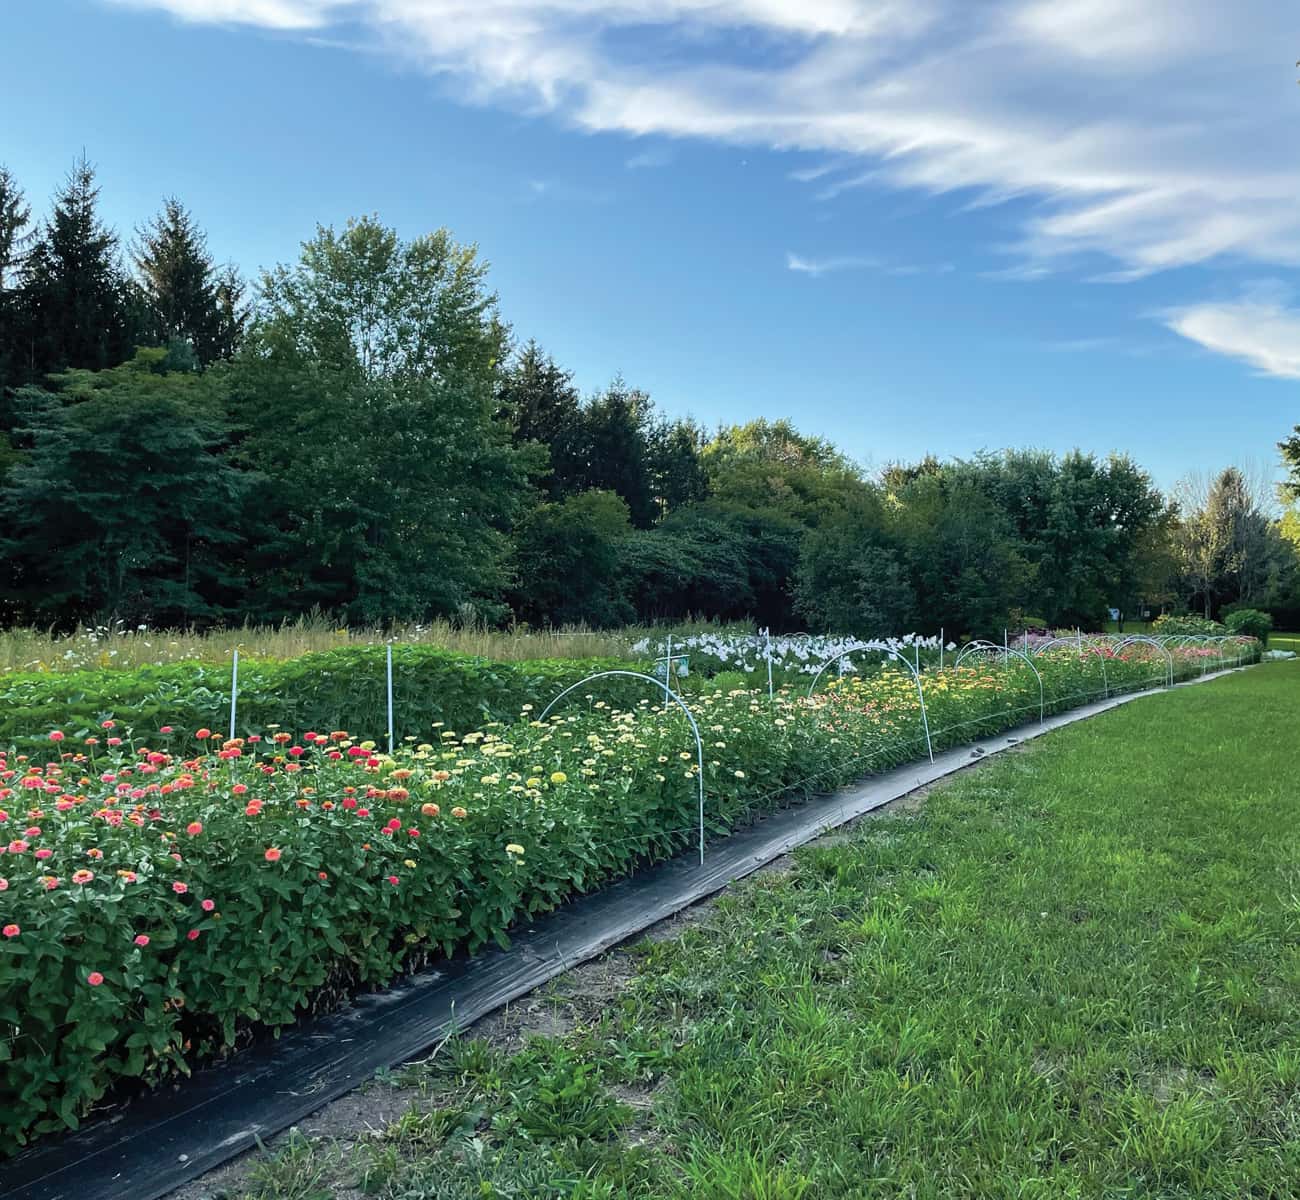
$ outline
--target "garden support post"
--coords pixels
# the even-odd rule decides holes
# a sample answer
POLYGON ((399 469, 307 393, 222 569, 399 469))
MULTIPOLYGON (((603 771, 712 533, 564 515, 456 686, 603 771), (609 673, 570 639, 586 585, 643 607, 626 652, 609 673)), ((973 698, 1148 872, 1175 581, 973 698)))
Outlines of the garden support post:
POLYGON ((394 751, 394 720, 392 644, 388 643, 386 649, 386 687, 387 709, 388 750, 390 757, 394 751))
POLYGON ((231 707, 230 712, 230 727, 229 736, 232 741, 236 737, 237 693, 238 685, 238 666, 239 652, 237 648, 233 652, 232 661, 231 707))

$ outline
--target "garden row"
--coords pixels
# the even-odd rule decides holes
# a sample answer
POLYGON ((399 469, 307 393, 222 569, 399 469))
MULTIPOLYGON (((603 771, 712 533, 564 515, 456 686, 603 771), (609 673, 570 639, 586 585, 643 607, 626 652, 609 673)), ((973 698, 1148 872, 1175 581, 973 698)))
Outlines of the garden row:
MULTIPOLYGON (((693 842, 697 819, 696 747, 682 715, 649 700, 610 702, 582 694, 544 723, 523 702, 521 720, 471 732, 443 727, 389 755, 329 724, 268 730, 232 740, 156 709, 148 726, 100 719, 93 734, 61 721, 43 741, 55 754, 5 756, 0 773, 0 1145, 11 1147, 77 1120, 113 1086, 135 1079, 149 1085, 240 1044, 255 1029, 280 1026, 439 956, 505 939, 510 925, 693 842)), ((708 830, 718 835, 762 811, 925 753, 917 688, 911 674, 891 666, 870 677, 841 677, 815 698, 742 689, 703 691, 691 701, 704 743, 708 830)), ((987 657, 924 675, 929 724, 936 749, 1008 728, 1038 715, 1040 675, 1048 712, 1166 680, 1166 660, 1151 646, 1110 654, 1054 650, 1028 665, 987 657)), ((1175 673, 1184 677, 1204 670, 1204 653, 1179 651, 1175 673)), ((545 679, 550 694, 565 680, 545 679)))

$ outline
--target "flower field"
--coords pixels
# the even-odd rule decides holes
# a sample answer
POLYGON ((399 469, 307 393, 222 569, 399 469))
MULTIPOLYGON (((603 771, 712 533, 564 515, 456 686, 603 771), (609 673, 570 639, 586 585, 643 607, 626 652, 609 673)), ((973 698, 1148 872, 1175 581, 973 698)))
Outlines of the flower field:
MULTIPOLYGON (((506 939, 511 924, 693 843, 697 826, 695 744, 683 715, 648 698, 616 707, 593 692, 538 722, 528 702, 517 720, 468 731, 435 726, 389 755, 339 729, 275 729, 230 740, 206 728, 100 718, 93 732, 46 730, 43 754, 10 752, 0 762, 0 1127, 5 1147, 77 1121, 116 1084, 156 1082, 239 1045, 255 1030, 283 1025, 436 957, 506 939)), ((703 739, 708 831, 717 835, 766 810, 925 753, 920 704, 912 675, 888 665, 874 675, 837 678, 810 700, 794 689, 704 689, 690 700, 703 739)), ((923 672, 926 706, 934 747, 960 744, 1038 717, 1040 679, 1026 664, 971 658, 959 668, 923 672)), ((1109 655, 1052 650, 1037 659, 1047 712, 1165 681, 1165 658, 1139 645, 1109 655)), ((1175 652, 1179 677, 1200 673, 1203 661, 1191 650, 1175 652)))

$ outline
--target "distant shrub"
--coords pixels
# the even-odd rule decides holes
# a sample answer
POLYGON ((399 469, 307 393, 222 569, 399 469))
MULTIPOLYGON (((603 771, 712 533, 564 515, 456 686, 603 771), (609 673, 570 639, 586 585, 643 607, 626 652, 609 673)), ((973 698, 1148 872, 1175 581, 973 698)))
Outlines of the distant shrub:
POLYGON ((1181 615, 1166 614, 1157 618, 1151 626, 1154 633, 1166 635, 1221 635, 1227 632, 1226 627, 1219 622, 1189 614, 1181 615))
POLYGON ((1244 608, 1229 613, 1225 620, 1227 630, 1231 633, 1254 637, 1265 643, 1273 627, 1273 617, 1268 613, 1256 609, 1244 608))

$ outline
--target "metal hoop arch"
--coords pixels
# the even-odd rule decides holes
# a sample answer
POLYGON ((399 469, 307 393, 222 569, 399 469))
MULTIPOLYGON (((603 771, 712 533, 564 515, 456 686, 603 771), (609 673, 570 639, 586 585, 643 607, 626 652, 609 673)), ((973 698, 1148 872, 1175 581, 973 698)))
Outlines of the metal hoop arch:
POLYGON ((934 758, 926 704, 919 672, 915 666, 893 647, 881 642, 864 642, 847 647, 823 662, 817 670, 809 687, 806 698, 811 699, 816 686, 822 676, 831 664, 850 654, 860 652, 877 652, 889 655, 901 663, 913 677, 918 694, 928 757, 932 763, 934 758))
POLYGON ((1130 645, 1143 644, 1153 645, 1165 655, 1168 665, 1167 678, 1169 687, 1174 684, 1174 659, 1169 647, 1149 636, 1140 634, 1128 636, 1112 648, 1116 654, 1126 646, 1130 645))
POLYGON ((705 859, 705 805, 704 762, 701 736, 694 716, 680 696, 662 681, 646 673, 624 670, 608 670, 593 674, 567 687, 548 703, 537 718, 538 722, 544 721, 549 713, 568 695, 587 684, 605 678, 616 676, 635 678, 648 682, 659 688, 665 695, 665 703, 670 700, 678 706, 687 718, 696 741, 698 777, 699 860, 702 866, 705 859))
POLYGON ((1073 637, 1056 637, 1033 648, 1032 653, 1035 659, 1047 650, 1059 647, 1067 647, 1075 651, 1081 659, 1091 654, 1097 654, 1103 677, 1103 699, 1108 699, 1109 693, 1105 654, 1101 652, 1105 647, 1091 640, 1085 642, 1073 637))
POLYGON ((1023 651, 1009 645, 1000 645, 981 639, 969 643, 960 650, 953 666, 959 667, 964 657, 968 654, 996 653, 1003 656, 1003 665, 1006 666, 1008 656, 1013 655, 1023 660, 1034 673, 1040 690, 1040 726, 1045 720, 1045 694, 1042 676, 1030 655, 1023 651))

